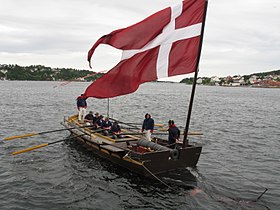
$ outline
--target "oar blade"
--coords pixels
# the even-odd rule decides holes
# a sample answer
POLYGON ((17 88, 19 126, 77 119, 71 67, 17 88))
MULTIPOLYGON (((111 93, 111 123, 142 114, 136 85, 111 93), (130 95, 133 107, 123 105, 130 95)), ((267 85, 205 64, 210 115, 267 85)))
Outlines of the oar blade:
POLYGON ((160 128, 157 130, 162 131, 168 131, 168 128, 160 128))
POLYGON ((155 126, 162 127, 165 125, 163 124, 154 124, 155 126))
POLYGON ((203 133, 201 132, 188 132, 188 135, 203 135, 203 133))
POLYGON ((48 146, 48 143, 45 143, 32 147, 21 150, 19 150, 15 152, 12 153, 12 155, 16 155, 27 152, 40 148, 47 146, 48 146))
POLYGON ((38 135, 38 133, 29 133, 25 134, 16 136, 13 136, 9 137, 3 139, 5 140, 11 140, 19 138, 32 137, 30 136, 38 135))

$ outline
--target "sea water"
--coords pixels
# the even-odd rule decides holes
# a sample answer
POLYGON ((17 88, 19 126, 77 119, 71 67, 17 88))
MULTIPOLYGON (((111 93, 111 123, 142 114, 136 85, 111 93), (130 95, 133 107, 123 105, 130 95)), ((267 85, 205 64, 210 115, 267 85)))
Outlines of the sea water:
MULTIPOLYGON (((77 113, 76 106, 76 97, 83 93, 90 83, 82 82, 74 82, 64 85, 59 82, 0 81, 1 104, 0 139, 0 209, 279 209, 280 185, 279 151, 280 147, 280 89, 264 89, 258 88, 197 86, 190 127, 190 131, 197 131, 202 132, 204 136, 189 136, 190 143, 199 143, 203 145, 203 150, 199 161, 195 169, 190 168, 172 172, 158 177, 162 182, 152 179, 147 179, 115 165, 106 160, 101 159, 73 141, 67 141, 18 155, 12 157, 11 152, 44 143, 48 143, 69 137, 69 132, 65 131, 8 141, 2 141, 4 137, 34 132, 48 131, 63 128, 61 124, 63 118, 77 113), (257 201, 256 201, 266 187, 268 191, 257 201)), ((142 123, 145 114, 150 112, 156 123, 167 124, 169 119, 173 119, 179 128, 183 130, 186 120, 191 87, 184 84, 172 83, 148 83, 142 85, 135 93, 110 99, 94 99, 90 97, 87 101, 89 106, 87 110, 97 112, 125 122, 142 123)))

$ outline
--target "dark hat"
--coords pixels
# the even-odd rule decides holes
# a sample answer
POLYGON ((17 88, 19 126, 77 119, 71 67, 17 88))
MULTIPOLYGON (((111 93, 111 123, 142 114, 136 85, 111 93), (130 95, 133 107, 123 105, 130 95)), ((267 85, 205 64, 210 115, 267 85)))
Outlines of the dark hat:
POLYGON ((174 120, 169 120, 168 123, 169 124, 171 125, 174 124, 174 120))
POLYGON ((98 111, 97 113, 96 111, 95 115, 99 115, 98 111))

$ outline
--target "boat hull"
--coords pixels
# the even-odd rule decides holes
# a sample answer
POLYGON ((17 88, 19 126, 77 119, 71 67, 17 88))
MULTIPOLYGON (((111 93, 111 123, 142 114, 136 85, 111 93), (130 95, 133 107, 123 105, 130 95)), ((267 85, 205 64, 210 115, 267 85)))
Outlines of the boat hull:
POLYGON ((73 138, 95 154, 133 172, 146 176, 150 176, 163 173, 174 170, 189 167, 194 167, 197 165, 202 149, 202 145, 189 145, 184 148, 180 147, 176 150, 167 149, 162 151, 154 151, 149 148, 145 148, 136 145, 140 137, 130 136, 120 139, 112 139, 93 130, 82 128, 80 124, 71 117, 64 121, 63 124, 66 128, 71 128, 76 127, 76 129, 68 129, 72 134, 77 136, 77 138, 73 138), (142 151, 138 151, 139 147, 142 151))

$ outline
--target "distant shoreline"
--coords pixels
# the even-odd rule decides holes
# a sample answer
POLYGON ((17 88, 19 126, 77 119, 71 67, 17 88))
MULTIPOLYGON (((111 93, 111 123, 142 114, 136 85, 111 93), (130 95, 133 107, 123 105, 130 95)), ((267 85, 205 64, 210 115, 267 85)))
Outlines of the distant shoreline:
MULTIPOLYGON (((74 81, 66 80, 55 81, 47 80, 0 80, 1 83, 1 81, 10 82, 52 82, 56 83, 71 82, 82 82, 82 83, 86 82, 90 83, 94 81, 82 81, 72 80, 74 81)), ((253 85, 247 86, 249 85, 243 86, 232 86, 214 85, 209 85, 197 84, 197 86, 217 87, 234 88, 242 87, 243 88, 277 88, 275 89, 280 88, 280 86, 259 86, 253 85)), ((188 84, 180 82, 168 81, 152 81, 152 83, 162 83, 179 84, 183 84, 191 86, 193 84, 188 84)))
POLYGON ((280 86, 267 86, 269 87, 263 86, 251 86, 253 85, 249 86, 222 86, 218 85, 220 86, 210 85, 197 85, 200 86, 209 86, 218 87, 233 88, 280 88, 280 86))

